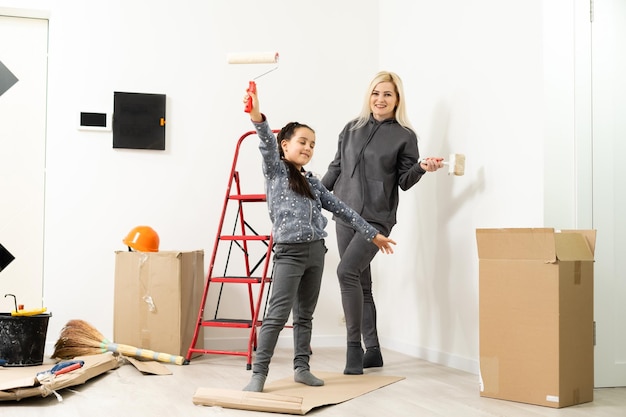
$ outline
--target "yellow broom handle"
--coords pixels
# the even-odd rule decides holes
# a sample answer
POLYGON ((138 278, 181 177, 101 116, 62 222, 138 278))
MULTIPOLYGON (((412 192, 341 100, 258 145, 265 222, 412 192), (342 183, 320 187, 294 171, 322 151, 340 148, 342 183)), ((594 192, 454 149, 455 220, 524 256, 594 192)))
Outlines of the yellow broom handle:
POLYGON ((154 351, 146 349, 142 349, 128 345, 113 343, 102 344, 103 349, 108 351, 115 352, 128 356, 150 359, 162 362, 170 363, 179 365, 183 365, 185 361, 184 357, 154 351))

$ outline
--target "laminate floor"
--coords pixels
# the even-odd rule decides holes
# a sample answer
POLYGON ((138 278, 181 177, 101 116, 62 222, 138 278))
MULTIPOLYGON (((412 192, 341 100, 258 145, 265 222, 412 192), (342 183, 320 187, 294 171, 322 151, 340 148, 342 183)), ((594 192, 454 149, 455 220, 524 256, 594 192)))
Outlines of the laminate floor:
MULTIPOLYGON (((85 384, 60 390, 61 402, 55 396, 27 398, 17 402, 0 402, 0 417, 142 417, 179 416, 260 417, 284 415, 279 414, 193 405, 192 398, 197 387, 240 389, 247 384, 251 371, 245 370, 245 358, 225 355, 206 355, 195 359, 187 366, 166 365, 174 374, 165 376, 144 375, 131 365, 127 364, 90 380, 85 384)), ((505 417, 626 417, 626 388, 595 389, 593 402, 559 409, 479 397, 478 377, 473 374, 449 368, 394 352, 383 350, 385 367, 369 369, 365 373, 400 376, 406 379, 342 403, 313 409, 305 415, 316 417, 411 417, 419 416, 458 417, 500 416, 505 417)), ((312 371, 343 372, 345 351, 340 348, 316 348, 311 360, 312 371)), ((290 349, 276 349, 267 383, 292 376, 290 349)))

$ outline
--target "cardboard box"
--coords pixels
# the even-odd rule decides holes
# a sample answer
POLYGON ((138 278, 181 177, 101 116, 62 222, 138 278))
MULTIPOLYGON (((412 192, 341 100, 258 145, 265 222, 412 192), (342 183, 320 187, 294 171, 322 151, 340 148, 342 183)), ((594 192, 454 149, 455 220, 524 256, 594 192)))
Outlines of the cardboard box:
MULTIPOLYGON (((186 356, 192 340, 204 287, 204 252, 200 250, 189 252, 163 251, 150 253, 122 251, 116 251, 114 309, 114 335, 113 340, 117 343, 174 355, 186 356)), ((201 328, 196 347, 202 347, 204 338, 203 329, 201 328)))
POLYGON ((481 396, 559 408, 592 401, 594 382, 593 282, 595 230, 580 230, 556 231, 551 228, 527 228, 523 229, 476 229, 479 260, 479 303, 481 396))

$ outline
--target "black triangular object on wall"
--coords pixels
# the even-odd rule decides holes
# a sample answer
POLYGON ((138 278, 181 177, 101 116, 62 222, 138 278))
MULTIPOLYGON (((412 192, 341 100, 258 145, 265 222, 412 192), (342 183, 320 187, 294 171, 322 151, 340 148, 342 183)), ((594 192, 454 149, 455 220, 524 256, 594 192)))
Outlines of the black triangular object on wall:
POLYGON ((1 243, 0 245, 0 271, 1 271, 9 265, 15 258, 1 243))
POLYGON ((0 96, 2 95, 16 83, 17 83, 18 79, 0 60, 0 96))

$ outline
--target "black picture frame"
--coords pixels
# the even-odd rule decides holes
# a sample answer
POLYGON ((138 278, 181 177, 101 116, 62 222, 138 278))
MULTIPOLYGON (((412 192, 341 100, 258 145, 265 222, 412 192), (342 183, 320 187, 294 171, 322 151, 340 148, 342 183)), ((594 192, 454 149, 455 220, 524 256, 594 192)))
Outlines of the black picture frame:
POLYGON ((165 150, 166 95, 160 94, 121 92, 114 92, 114 107, 112 124, 113 138, 113 148, 141 149, 154 150, 165 150))

